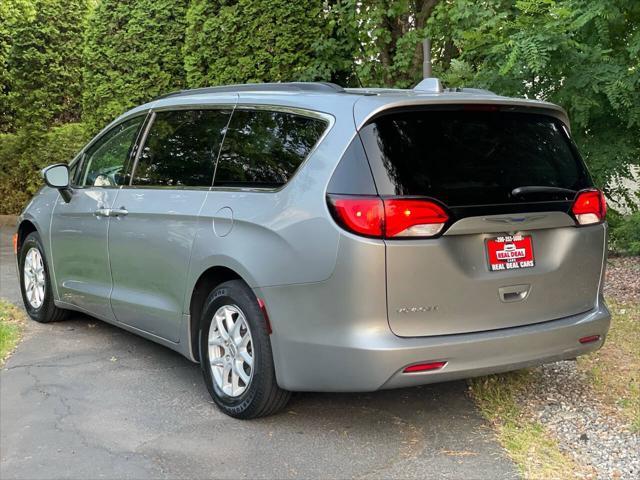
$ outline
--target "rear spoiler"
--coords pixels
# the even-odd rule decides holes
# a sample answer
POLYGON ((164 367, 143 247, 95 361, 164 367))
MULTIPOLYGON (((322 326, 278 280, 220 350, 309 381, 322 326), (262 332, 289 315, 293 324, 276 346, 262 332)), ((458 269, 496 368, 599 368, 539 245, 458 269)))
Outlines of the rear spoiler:
POLYGON ((436 109, 449 105, 453 106, 466 105, 494 105, 498 107, 505 107, 510 111, 516 111, 548 115, 558 119, 570 130, 570 123, 566 111, 557 105, 546 102, 498 96, 494 94, 487 94, 479 95, 475 93, 467 93, 463 92, 447 92, 436 95, 417 95, 393 99, 391 95, 369 96, 364 96, 355 103, 353 109, 355 126, 359 130, 376 117, 394 110, 403 110, 417 108, 427 108, 432 107, 436 109))

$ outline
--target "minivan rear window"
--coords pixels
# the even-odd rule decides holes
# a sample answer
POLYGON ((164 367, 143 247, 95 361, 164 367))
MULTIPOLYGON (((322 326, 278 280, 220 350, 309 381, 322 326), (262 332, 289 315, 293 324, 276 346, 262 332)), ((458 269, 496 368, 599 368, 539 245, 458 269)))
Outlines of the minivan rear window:
POLYGON ((411 195, 432 197, 450 206, 470 206, 541 201, 568 200, 574 197, 570 192, 530 192, 526 195, 513 195, 513 189, 524 186, 547 186, 575 190, 591 187, 592 182, 562 123, 554 118, 546 115, 504 111, 459 110, 444 110, 397 111, 378 117, 362 129, 361 135, 372 169, 378 190, 381 195, 411 195))

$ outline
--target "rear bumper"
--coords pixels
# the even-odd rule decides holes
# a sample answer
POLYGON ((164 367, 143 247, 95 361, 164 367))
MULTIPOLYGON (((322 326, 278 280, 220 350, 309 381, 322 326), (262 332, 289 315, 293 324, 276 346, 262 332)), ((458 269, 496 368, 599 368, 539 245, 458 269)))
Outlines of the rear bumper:
POLYGON ((573 358, 599 349, 604 343, 610 324, 610 313, 601 301, 598 307, 586 313, 537 324, 485 332, 416 338, 399 338, 387 329, 372 328, 369 332, 361 330, 359 335, 349 335, 332 344, 314 343, 312 338, 306 340, 280 335, 273 339, 278 383, 284 388, 295 391, 370 391, 419 385, 447 381, 512 370, 558 360, 573 358), (420 362, 447 361, 446 367, 436 371, 406 374, 401 371, 408 365, 420 362), (601 340, 583 345, 579 343, 579 338, 598 334, 601 340))

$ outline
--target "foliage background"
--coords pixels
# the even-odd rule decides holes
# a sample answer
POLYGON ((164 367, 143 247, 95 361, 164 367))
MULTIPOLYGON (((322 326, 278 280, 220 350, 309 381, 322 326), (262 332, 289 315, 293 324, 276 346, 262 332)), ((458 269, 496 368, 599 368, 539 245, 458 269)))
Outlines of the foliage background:
MULTIPOLYGON (((635 0, 341 0, 307 0, 301 3, 282 0, 3 0, 0 4, 0 213, 17 213, 39 186, 38 172, 45 164, 69 160, 87 139, 125 110, 171 90, 220 84, 271 81, 332 81, 345 86, 411 87, 422 78, 423 40, 429 39, 434 76, 440 76, 448 87, 486 87, 500 94, 548 100, 563 106, 571 116, 573 135, 599 186, 603 187, 615 208, 636 211, 638 198, 624 182, 640 164, 640 4, 635 0)), ((626 226, 627 218, 611 218, 614 225, 626 226)), ((631 231, 631 238, 638 232, 627 226, 619 232, 631 231)))
POLYGON ((182 52, 185 37, 187 0, 101 0, 91 9, 85 28, 83 59, 82 118, 90 134, 94 134, 123 112, 150 99, 171 91, 186 88, 182 52))

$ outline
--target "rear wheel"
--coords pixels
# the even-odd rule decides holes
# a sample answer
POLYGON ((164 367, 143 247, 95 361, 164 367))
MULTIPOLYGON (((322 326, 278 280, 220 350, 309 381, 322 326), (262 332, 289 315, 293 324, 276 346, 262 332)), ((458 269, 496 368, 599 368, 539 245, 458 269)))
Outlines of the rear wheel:
POLYGON ((54 303, 52 288, 45 255, 40 237, 37 232, 32 232, 26 238, 20 247, 19 261, 20 283, 22 296, 26 311, 33 320, 44 323, 62 320, 68 311, 56 307, 54 303))
POLYGON ((201 321, 200 340, 200 356, 204 379, 208 390, 214 401, 223 412, 235 418, 248 419, 273 414, 285 406, 291 394, 277 386, 269 336, 263 314, 251 289, 240 280, 233 280, 222 284, 215 288, 208 297, 201 321))

